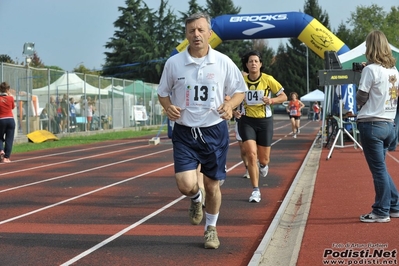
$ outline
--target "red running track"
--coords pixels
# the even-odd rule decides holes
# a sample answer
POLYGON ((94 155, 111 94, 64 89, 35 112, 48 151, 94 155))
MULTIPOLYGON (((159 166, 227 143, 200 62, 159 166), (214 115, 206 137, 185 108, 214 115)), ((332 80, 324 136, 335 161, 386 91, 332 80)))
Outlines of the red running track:
MULTIPOLYGON (((372 177, 362 151, 352 147, 334 148, 331 159, 327 160, 329 149, 323 149, 317 174, 312 202, 297 263, 296 266, 321 265, 399 265, 398 256, 399 243, 398 234, 399 218, 391 218, 390 223, 363 223, 359 221, 359 216, 370 212, 375 196, 372 177)), ((399 151, 387 152, 386 159, 388 170, 397 187, 399 186, 399 151)))
POLYGON ((182 196, 177 189, 174 178, 171 141, 163 135, 160 145, 148 145, 149 137, 145 138, 106 141, 101 143, 18 154, 12 156, 13 163, 1 165, 0 182, 0 265, 247 265, 271 222, 305 157, 320 127, 320 123, 303 120, 301 132, 297 139, 292 138, 289 120, 275 120, 274 125, 274 136, 269 175, 261 181, 262 200, 259 204, 247 202, 252 190, 249 179, 241 178, 245 171, 240 159, 239 147, 234 137, 234 131, 230 132, 231 143, 228 158, 228 177, 222 188, 223 201, 217 227, 221 245, 218 250, 204 250, 203 245, 204 220, 199 226, 190 225, 188 217, 189 200, 182 196))

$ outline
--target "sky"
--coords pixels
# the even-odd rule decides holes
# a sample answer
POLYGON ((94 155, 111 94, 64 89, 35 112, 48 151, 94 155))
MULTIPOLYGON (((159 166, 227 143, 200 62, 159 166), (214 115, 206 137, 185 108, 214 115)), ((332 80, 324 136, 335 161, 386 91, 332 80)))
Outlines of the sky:
MULTIPOLYGON (((105 44, 113 37, 115 30, 113 24, 121 14, 118 10, 120 6, 125 7, 125 0, 70 0, 66 1, 56 0, 0 0, 0 31, 1 35, 0 54, 7 54, 15 61, 21 62, 25 60, 22 53, 25 42, 34 42, 37 54, 45 65, 52 66, 58 66, 67 71, 71 71, 81 64, 90 69, 100 69, 105 62, 105 44)), ((399 6, 398 0, 365 0, 359 1, 337 0, 318 0, 319 6, 329 14, 332 27, 330 31, 336 30, 341 22, 345 23, 350 16, 351 12, 355 12, 357 5, 368 6, 376 4, 384 8, 387 13, 392 6, 399 6)), ((253 14, 298 11, 302 11, 305 0, 281 0, 277 1, 263 0, 233 0, 234 5, 241 8, 240 14, 253 14)), ((168 0, 168 6, 179 15, 177 11, 187 12, 189 0, 168 0)), ((269 39, 268 43, 275 51, 280 43, 286 43, 287 39, 269 39)), ((158 10, 161 0, 143 0, 149 7, 158 10)), ((197 0, 200 5, 205 6, 206 0, 197 0)))

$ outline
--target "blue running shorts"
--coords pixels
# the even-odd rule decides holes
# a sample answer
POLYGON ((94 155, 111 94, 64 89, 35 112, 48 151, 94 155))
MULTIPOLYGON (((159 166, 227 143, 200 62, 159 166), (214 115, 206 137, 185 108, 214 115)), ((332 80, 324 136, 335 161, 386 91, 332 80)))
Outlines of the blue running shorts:
POLYGON ((229 136, 226 121, 220 123, 210 127, 192 128, 175 123, 172 136, 175 174, 177 173, 196 169, 199 163, 201 164, 201 172, 208 177, 215 180, 225 180, 226 176, 226 162, 229 143, 229 136))

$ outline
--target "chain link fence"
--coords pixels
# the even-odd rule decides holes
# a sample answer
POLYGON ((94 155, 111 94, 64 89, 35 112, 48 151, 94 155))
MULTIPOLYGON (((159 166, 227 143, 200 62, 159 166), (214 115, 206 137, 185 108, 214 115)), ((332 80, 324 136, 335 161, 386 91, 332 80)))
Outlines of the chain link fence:
POLYGON ((163 110, 158 101, 157 90, 157 84, 146 83, 139 81, 104 77, 95 75, 70 72, 51 69, 44 69, 1 63, 0 72, 0 81, 9 83, 16 103, 14 114, 17 123, 18 135, 25 135, 37 130, 45 129, 55 134, 62 133, 70 133, 82 131, 102 130, 135 127, 161 125, 164 118, 163 110))

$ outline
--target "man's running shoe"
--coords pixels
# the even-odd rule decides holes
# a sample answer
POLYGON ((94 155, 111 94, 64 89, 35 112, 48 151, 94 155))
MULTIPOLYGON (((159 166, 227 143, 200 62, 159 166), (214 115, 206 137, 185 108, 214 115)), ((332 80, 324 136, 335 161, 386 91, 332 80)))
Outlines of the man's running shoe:
POLYGON ((203 209, 202 211, 203 204, 205 200, 205 194, 203 189, 201 187, 200 189, 202 200, 199 202, 195 202, 192 200, 191 199, 191 204, 189 210, 189 216, 191 224, 196 225, 200 224, 201 220, 202 222, 203 214, 203 209))
POLYGON ((217 234, 216 227, 212 226, 208 226, 207 229, 204 234, 205 243, 204 245, 205 249, 217 249, 220 245, 220 243, 217 234))

